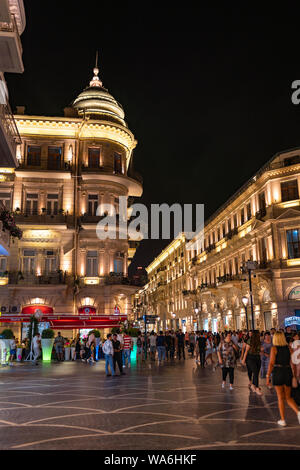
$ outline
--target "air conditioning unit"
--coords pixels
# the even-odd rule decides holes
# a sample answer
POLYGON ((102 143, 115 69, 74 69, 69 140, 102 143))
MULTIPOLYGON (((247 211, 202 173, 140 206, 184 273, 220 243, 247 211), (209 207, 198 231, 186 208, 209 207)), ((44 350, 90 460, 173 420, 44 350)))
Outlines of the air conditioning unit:
POLYGON ((1 313, 8 313, 9 311, 9 306, 5 305, 6 306, 1 306, 1 313))
POLYGON ((14 313, 15 314, 20 313, 20 305, 12 305, 14 306, 10 306, 10 313, 14 313))

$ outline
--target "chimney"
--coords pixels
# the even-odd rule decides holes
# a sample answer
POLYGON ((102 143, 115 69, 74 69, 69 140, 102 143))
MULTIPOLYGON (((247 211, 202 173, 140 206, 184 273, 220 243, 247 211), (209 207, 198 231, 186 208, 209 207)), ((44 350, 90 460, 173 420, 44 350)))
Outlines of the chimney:
POLYGON ((19 115, 24 115, 25 113, 25 106, 16 106, 16 114, 19 115))

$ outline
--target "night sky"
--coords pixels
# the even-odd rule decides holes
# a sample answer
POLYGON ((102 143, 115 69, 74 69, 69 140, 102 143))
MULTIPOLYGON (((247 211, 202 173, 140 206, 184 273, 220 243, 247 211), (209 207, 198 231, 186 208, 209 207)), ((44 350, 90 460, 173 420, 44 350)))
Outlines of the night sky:
MULTIPOLYGON (((108 8, 98 1, 83 2, 46 0, 24 0, 27 25, 21 37, 25 72, 21 74, 6 74, 13 111, 18 104, 26 106, 25 114, 50 115, 63 115, 63 110, 91 81, 95 57, 95 50, 99 50, 100 76, 105 87, 124 107, 127 123, 139 142, 134 154, 135 169, 142 174, 144 181, 144 193, 140 203, 205 203, 206 219, 269 159, 277 152, 300 146, 300 106, 293 105, 291 99, 291 83, 300 78, 299 11, 282 6, 277 9, 274 5, 266 12, 253 8, 216 8, 212 7, 184 8, 165 8, 146 3, 142 11, 137 7, 108 8)), ((147 266, 169 241, 143 241, 137 251, 133 265, 147 266)))

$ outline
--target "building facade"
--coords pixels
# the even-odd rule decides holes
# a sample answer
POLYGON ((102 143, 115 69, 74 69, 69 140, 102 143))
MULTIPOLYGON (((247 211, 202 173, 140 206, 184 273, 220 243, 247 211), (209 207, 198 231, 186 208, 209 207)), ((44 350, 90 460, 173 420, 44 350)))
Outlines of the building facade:
MULTIPOLYGON (((22 73, 24 70, 22 58, 22 46, 20 36, 23 32, 25 28, 26 21, 23 0, 1 0, 0 3, 0 166, 2 173, 0 176, 0 181, 6 179, 8 169, 16 167, 17 163, 16 152, 17 154, 17 146, 20 145, 21 141, 15 120, 10 107, 8 90, 4 75, 6 72, 15 73, 22 73)), ((9 255, 10 249, 10 241, 9 230, 5 230, 5 223, 4 218, 5 214, 1 214, 0 227, 0 253, 3 255, 9 255)), ((0 206, 0 211, 6 208, 0 206)))
MULTIPOLYGON (((13 211, 16 222, 23 232, 22 238, 11 245, 11 257, 0 256, 0 269, 1 273, 0 300, 2 311, 19 313, 31 305, 48 312, 76 315, 84 310, 97 314, 112 315, 115 311, 129 315, 131 308, 131 297, 137 288, 130 284, 127 275, 128 266, 135 252, 137 242, 121 236, 117 227, 115 238, 99 239, 96 232, 97 224, 109 216, 119 222, 119 196, 125 197, 127 218, 127 203, 130 198, 142 196, 142 180, 133 170, 132 164, 133 152, 137 142, 125 122, 123 108, 106 90, 98 76, 99 70, 95 67, 94 76, 89 85, 74 101, 72 107, 65 109, 65 117, 49 117, 20 114, 15 117, 21 141, 17 154, 19 166, 7 170, 0 182, 0 199, 7 209, 13 211)), ((21 329, 16 323, 15 328, 21 329)))
MULTIPOLYGON (((282 327, 289 322, 300 325, 296 318, 293 323, 292 318, 300 316, 300 200, 299 196, 300 174, 300 150, 296 149, 275 155, 267 164, 223 205, 205 224, 204 232, 184 244, 184 273, 181 279, 182 291, 181 309, 176 312, 176 317, 180 319, 179 325, 184 329, 193 325, 206 330, 219 331, 245 328, 248 324, 252 328, 250 300, 249 276, 246 267, 247 261, 252 260, 257 264, 251 276, 254 319, 254 327, 263 330, 273 327, 282 327), (245 311, 243 298, 249 301, 245 311)), ((156 267, 163 253, 146 269, 153 273, 152 280, 139 294, 141 300, 136 300, 136 306, 141 304, 144 297, 155 299, 160 289, 164 291, 160 296, 168 296, 168 286, 159 287, 156 267)), ((156 299, 151 307, 155 311, 159 311, 156 299)), ((167 298, 170 303, 178 298, 173 293, 173 299, 167 298)), ((176 263, 178 270, 181 261, 178 257, 176 263)), ((164 312, 168 316, 168 310, 164 306, 164 312)), ((181 295, 177 289, 179 299, 181 295)))

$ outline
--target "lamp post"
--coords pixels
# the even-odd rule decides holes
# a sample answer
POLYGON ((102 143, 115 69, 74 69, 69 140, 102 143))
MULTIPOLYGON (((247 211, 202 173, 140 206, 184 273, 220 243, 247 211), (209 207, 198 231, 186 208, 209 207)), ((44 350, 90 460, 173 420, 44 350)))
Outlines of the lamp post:
POLYGON ((248 321, 247 306, 249 301, 248 297, 244 296, 242 298, 242 302, 244 306, 245 309, 246 319, 247 330, 249 330, 248 321))
MULTIPOLYGON (((257 269, 257 262, 249 260, 242 266, 242 272, 246 273, 247 271, 248 273, 249 287, 249 293, 251 310, 252 328, 253 329, 255 328, 254 313, 253 303, 252 286, 252 280, 251 275, 253 270, 257 269)), ((256 277, 255 274, 254 277, 256 277)))

